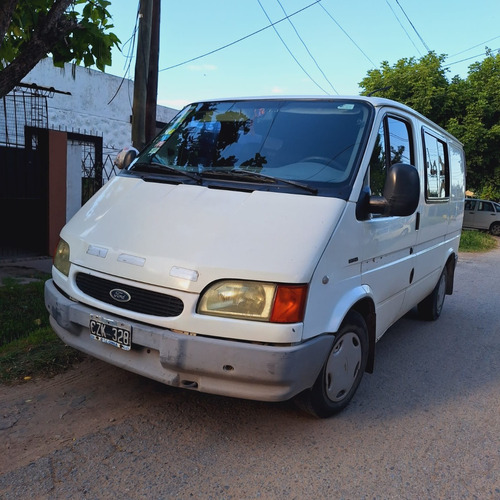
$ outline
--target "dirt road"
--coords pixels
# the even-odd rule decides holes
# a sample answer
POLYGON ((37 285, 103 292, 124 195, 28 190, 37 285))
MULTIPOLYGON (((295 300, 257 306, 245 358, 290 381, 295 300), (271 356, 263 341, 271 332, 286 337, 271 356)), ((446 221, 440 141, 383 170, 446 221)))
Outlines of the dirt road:
POLYGON ((377 345, 375 374, 366 375, 357 394, 347 410, 333 419, 317 420, 297 410, 292 403, 270 404, 217 397, 167 387, 92 359, 51 380, 38 380, 14 387, 0 386, 0 498, 43 498, 157 498, 271 499, 278 498, 357 498, 384 499, 401 498, 500 499, 500 309, 497 297, 500 289, 500 248, 485 255, 461 254, 454 295, 446 298, 443 314, 437 323, 421 322, 411 313, 391 328, 377 345))

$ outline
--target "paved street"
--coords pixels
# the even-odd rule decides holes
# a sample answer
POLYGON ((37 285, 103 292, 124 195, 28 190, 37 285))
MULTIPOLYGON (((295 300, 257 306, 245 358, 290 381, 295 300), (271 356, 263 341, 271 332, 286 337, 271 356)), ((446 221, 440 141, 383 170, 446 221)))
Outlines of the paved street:
POLYGON ((409 499, 500 499, 500 303, 500 249, 483 255, 461 254, 457 272, 454 295, 446 297, 443 314, 436 323, 421 322, 412 312, 391 328, 377 345, 375 374, 365 376, 358 392, 347 410, 333 419, 318 420, 298 411, 292 403, 270 404, 218 397, 170 388, 91 359, 56 379, 31 382, 14 388, 0 386, 0 439, 3 451, 0 461, 0 497, 7 499, 34 498, 153 498, 274 499, 278 498, 409 499))

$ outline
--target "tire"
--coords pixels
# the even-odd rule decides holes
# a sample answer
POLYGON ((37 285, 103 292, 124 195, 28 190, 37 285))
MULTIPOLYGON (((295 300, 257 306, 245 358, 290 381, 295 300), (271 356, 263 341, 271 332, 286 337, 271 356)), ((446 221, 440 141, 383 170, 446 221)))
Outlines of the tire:
POLYGON ((318 377, 312 388, 302 393, 297 400, 300 407, 320 418, 326 418, 332 416, 345 408, 353 397, 360 383, 367 364, 368 354, 368 334, 366 324, 362 316, 355 312, 349 312, 335 337, 332 348, 318 377))
POLYGON ((493 223, 490 228, 490 233, 495 236, 500 236, 500 223, 496 222, 497 223, 493 223))
POLYGON ((447 270, 445 266, 433 291, 422 301, 418 305, 418 313, 421 318, 428 321, 433 321, 438 319, 441 314, 446 293, 447 281, 447 270))

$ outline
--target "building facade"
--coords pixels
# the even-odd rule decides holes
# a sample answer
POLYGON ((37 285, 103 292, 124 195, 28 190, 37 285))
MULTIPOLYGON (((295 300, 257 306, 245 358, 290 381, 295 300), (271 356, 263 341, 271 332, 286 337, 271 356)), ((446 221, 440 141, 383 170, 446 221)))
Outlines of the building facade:
MULTIPOLYGON (((3 108, 0 112, 0 213, 4 214, 0 239, 0 259, 19 258, 27 256, 52 254, 61 227, 96 191, 116 173, 113 160, 122 148, 131 144, 131 125, 133 94, 133 81, 93 70, 67 64, 62 68, 54 67, 51 59, 45 58, 33 69, 16 89, 3 99, 3 108)), ((174 117, 178 110, 159 106, 157 110, 157 124, 160 128, 174 117)))

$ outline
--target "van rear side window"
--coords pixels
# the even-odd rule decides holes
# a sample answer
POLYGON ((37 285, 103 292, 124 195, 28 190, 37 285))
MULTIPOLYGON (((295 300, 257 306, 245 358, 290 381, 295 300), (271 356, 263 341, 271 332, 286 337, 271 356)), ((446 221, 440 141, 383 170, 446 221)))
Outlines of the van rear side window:
POLYGON ((424 142, 425 160, 426 192, 426 199, 430 201, 449 198, 449 164, 447 146, 445 142, 433 136, 424 130, 423 138, 424 142))

